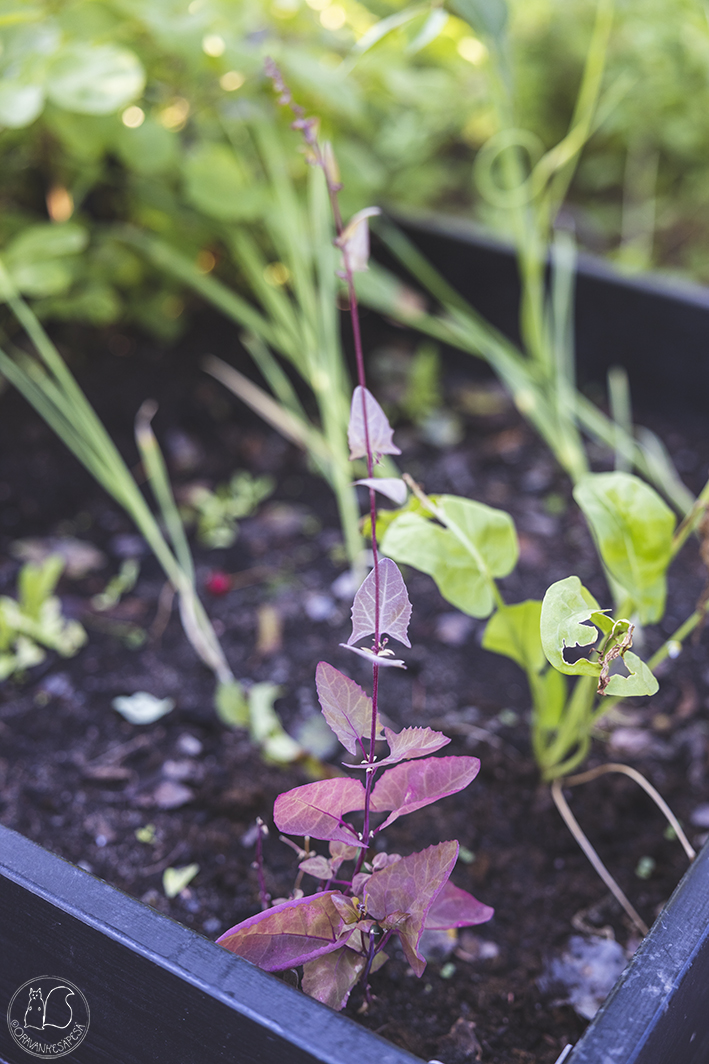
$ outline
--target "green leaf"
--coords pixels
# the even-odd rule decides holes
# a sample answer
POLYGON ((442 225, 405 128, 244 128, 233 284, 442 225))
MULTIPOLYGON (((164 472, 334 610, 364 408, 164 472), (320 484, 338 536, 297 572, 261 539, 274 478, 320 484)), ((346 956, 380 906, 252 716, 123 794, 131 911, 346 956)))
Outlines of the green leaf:
POLYGON ((553 667, 547 667, 546 671, 535 674, 529 674, 529 679, 534 709, 534 724, 535 728, 554 730, 560 727, 567 702, 568 687, 565 677, 553 667))
POLYGON ((617 673, 611 675, 604 692, 607 695, 621 698, 644 695, 654 695, 659 688, 658 681, 645 663, 635 654, 631 651, 625 651, 622 660, 629 673, 627 676, 617 673))
POLYGON ((240 684, 235 681, 223 682, 218 684, 215 695, 215 709, 220 720, 229 727, 239 727, 244 728, 248 726, 250 717, 249 707, 240 684))
POLYGON ((547 664, 540 636, 540 622, 542 603, 537 600, 528 600, 521 603, 499 607, 489 620, 482 639, 482 645, 484 649, 509 657, 529 673, 540 674, 547 664))
POLYGON ((63 48, 49 68, 47 84, 48 95, 52 102, 66 110, 83 114, 98 115, 110 114, 122 108, 141 94, 145 85, 145 72, 140 62, 133 52, 111 44, 97 45, 82 42, 69 45, 63 48))
POLYGON ((269 682, 254 683, 247 695, 249 710, 251 739, 261 748, 264 758, 283 764, 292 762, 303 755, 303 750, 291 736, 286 733, 274 708, 274 703, 281 695, 281 687, 269 682))
POLYGON ((498 41, 502 39, 507 25, 508 15, 508 8, 505 0, 447 0, 447 7, 455 14, 467 22, 472 28, 476 34, 493 38, 498 41))
POLYGON ((18 290, 22 293, 35 298, 58 295, 66 291, 70 287, 74 275, 72 270, 66 263, 59 260, 47 261, 48 262, 20 264, 10 271, 12 277, 18 290))
POLYGON ((166 896, 171 899, 175 897, 183 891, 199 872, 199 865, 195 863, 179 868, 167 867, 163 874, 163 889, 166 896))
POLYGON ((63 224, 51 223, 39 224, 25 228, 8 246, 5 257, 9 264, 25 262, 40 262, 50 258, 55 258, 78 253, 84 250, 88 243, 88 233, 83 227, 75 223, 68 222, 63 224))
POLYGON ((168 697, 163 699, 158 698, 147 692, 139 691, 129 696, 118 696, 112 700, 111 706, 133 725, 145 725, 153 723, 169 713, 174 709, 175 705, 174 699, 168 697))
POLYGON ((156 121, 148 117, 138 128, 131 129, 121 125, 116 137, 115 145, 119 156, 126 166, 138 173, 148 175, 163 172, 176 164, 179 140, 175 133, 169 131, 156 121))
POLYGON ((34 620, 38 620, 43 603, 52 595, 61 574, 65 566, 64 558, 57 554, 52 554, 41 564, 26 563, 20 571, 18 578, 18 601, 23 611, 34 620))
POLYGON ((88 242, 88 232, 76 223, 44 223, 25 228, 10 244, 5 252, 5 263, 14 282, 20 292, 36 297, 47 297, 65 292, 70 286, 74 278, 74 265, 73 256, 84 250, 88 242))
POLYGON ((203 143, 187 156, 183 164, 183 172, 187 197, 195 207, 212 217, 222 220, 251 219, 258 216, 263 210, 267 197, 263 188, 249 182, 232 150, 225 145, 217 143, 203 143))
POLYGON ((601 617, 607 621, 595 599, 582 584, 577 576, 571 576, 551 585, 544 597, 541 610, 540 629, 543 649, 548 662, 561 672, 570 675, 600 675, 601 665, 582 658, 572 664, 566 661, 563 651, 567 648, 594 646, 600 635, 595 626, 596 618, 601 617), (583 623, 593 619, 593 624, 583 623))
POLYGON ((24 83, 18 80, 4 79, 0 84, 0 126, 15 129, 24 127, 32 123, 36 119, 43 109, 45 97, 44 88, 40 85, 24 83))
POLYGON ((660 620, 664 612, 666 592, 666 572, 672 557, 672 539, 675 523, 674 515, 655 490, 634 475, 620 472, 585 475, 574 489, 574 497, 587 519, 602 559, 610 574, 632 601, 643 624, 654 623, 660 620))
POLYGON ((508 514, 473 501, 454 496, 443 495, 436 500, 449 527, 443 527, 415 514, 403 514, 394 521, 387 530, 381 543, 382 551, 400 563, 412 565, 432 576, 444 597, 458 608, 474 617, 488 617, 495 606, 493 578, 508 575, 517 563, 518 547, 514 524, 508 514))
POLYGON ((571 675, 590 675, 598 677, 598 694, 625 697, 654 694, 660 686, 650 670, 630 649, 633 627, 626 619, 614 620, 599 610, 598 603, 575 575, 551 585, 542 603, 540 628, 544 652, 551 665, 560 672, 571 675), (571 665, 566 659, 563 652, 568 648, 591 646, 598 640, 599 631, 605 636, 597 662, 582 657, 571 665))

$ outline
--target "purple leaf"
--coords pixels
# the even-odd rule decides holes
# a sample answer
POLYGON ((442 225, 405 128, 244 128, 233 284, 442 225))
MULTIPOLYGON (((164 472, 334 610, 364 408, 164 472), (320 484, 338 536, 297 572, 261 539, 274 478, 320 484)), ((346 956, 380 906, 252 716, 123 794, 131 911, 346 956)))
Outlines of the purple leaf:
POLYGON ((371 862, 374 871, 380 870, 402 859, 402 855, 395 853, 390 854, 383 852, 378 852, 373 858, 371 862))
POLYGON ((360 781, 348 778, 338 778, 318 781, 301 786, 279 795, 274 804, 274 820, 279 830, 285 833, 343 842, 350 846, 364 846, 356 834, 341 823, 343 814, 364 808, 365 791, 360 781))
POLYGON ((366 966, 366 956, 345 946, 308 962, 304 967, 302 983, 302 990, 311 997, 336 1010, 342 1009, 346 1004, 350 993, 366 966))
POLYGON ((399 506, 404 506, 408 495, 406 483, 400 478, 374 478, 366 478, 355 481, 354 484, 371 488, 381 493, 399 506))
MULTIPOLYGON (((344 747, 352 754, 358 753, 358 740, 364 738, 371 739, 372 713, 372 700, 355 681, 349 678, 327 663, 320 661, 316 671, 316 683, 319 701, 326 721, 344 747)), ((381 737, 381 729, 378 725, 378 737, 381 737)))
POLYGON ((356 897, 360 897, 362 893, 365 884, 371 876, 371 873, 367 872, 362 872, 355 874, 352 880, 352 889, 356 897))
POLYGON ((343 921, 332 901, 333 892, 322 892, 311 896, 286 902, 257 914, 227 931, 216 942, 266 971, 276 971, 295 966, 338 948, 351 935, 351 930, 345 928, 343 921))
POLYGON ((367 660, 372 664, 378 666, 382 666, 397 667, 407 669, 404 661, 390 656, 392 652, 388 650, 381 651, 377 654, 366 648, 362 648, 340 643, 340 646, 351 651, 367 660))
POLYGON ((398 734, 385 726, 384 734, 390 749, 390 754, 383 760, 377 763, 378 767, 429 755, 440 749, 452 740, 440 732, 435 731, 427 727, 412 727, 403 729, 398 734))
POLYGON ((383 410, 369 390, 357 386, 353 393, 348 433, 351 460, 366 456, 367 450, 364 423, 362 395, 364 390, 367 419, 367 424, 370 448, 373 455, 390 454, 401 454, 400 450, 393 442, 393 431, 383 410))
POLYGON ((455 886, 449 881, 445 885, 437 897, 429 910, 425 923, 425 930, 446 930, 453 928, 471 926, 488 921, 494 914, 494 909, 480 902, 467 892, 455 886))
MULTIPOLYGON (((302 986, 303 991, 312 997, 336 1010, 343 1008, 347 1001, 351 991, 365 967, 367 943, 363 942, 361 934, 357 932, 348 940, 348 945, 307 963, 304 967, 302 986)), ((370 972, 376 972, 386 961, 389 955, 380 950, 374 957, 370 972)))
POLYGON ((333 876, 333 871, 331 863, 327 858, 322 855, 316 855, 307 858, 299 863, 299 869, 315 878, 322 880, 328 880, 333 876))
POLYGON ((450 756, 402 763, 386 771, 374 787, 370 807, 373 812, 393 811, 378 830, 382 830, 400 817, 463 789, 473 780, 479 771, 480 763, 479 758, 464 756, 450 756))
POLYGON ((330 862, 334 872, 338 870, 342 863, 356 858, 359 853, 359 848, 337 841, 329 842, 330 862))
POLYGON ((407 633, 412 608, 402 576, 396 564, 388 557, 380 560, 375 570, 371 571, 363 582, 355 596, 351 612, 353 630, 347 645, 351 645, 359 640, 375 633, 376 580, 378 575, 379 591, 379 635, 386 633, 401 642, 407 647, 411 646, 407 633))
POLYGON ((395 926, 408 961, 418 977, 422 974, 427 963, 418 951, 418 945, 430 907, 448 879, 457 859, 459 845, 455 840, 432 846, 423 851, 408 856, 372 874, 366 884, 365 895, 368 916, 372 917, 385 927, 388 918, 391 925, 395 926))

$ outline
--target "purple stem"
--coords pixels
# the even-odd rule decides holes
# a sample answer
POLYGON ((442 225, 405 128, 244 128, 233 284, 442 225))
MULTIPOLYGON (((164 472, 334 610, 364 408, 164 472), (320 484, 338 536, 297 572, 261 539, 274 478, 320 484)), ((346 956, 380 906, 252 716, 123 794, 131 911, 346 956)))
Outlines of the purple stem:
MULTIPOLYGON (((304 109, 293 101, 290 91, 284 82, 278 69, 272 60, 266 60, 266 71, 272 79, 282 105, 289 106, 296 118, 292 126, 300 130, 312 154, 312 160, 322 171, 325 178, 338 240, 342 235, 344 228, 337 194, 342 187, 334 178, 329 169, 317 138, 315 120, 305 117, 304 109)), ((351 265, 348 258, 347 249, 342 247, 356 361, 358 382, 362 390, 362 408, 368 477, 373 477, 374 459, 370 438, 366 402, 366 381, 358 306, 351 265)), ((377 500, 375 491, 370 487, 370 510, 373 560, 375 579, 375 618, 374 649, 377 653, 381 648, 380 617, 380 585, 378 567, 378 551, 376 535, 377 500)), ((375 663, 373 673, 372 719, 368 760, 370 766, 374 766, 378 711, 378 686, 379 668, 375 663)), ((375 773, 371 767, 367 772, 363 831, 362 840, 368 845, 370 839, 370 799, 375 773)), ((365 850, 361 849, 353 876, 359 872, 364 860, 365 850)))

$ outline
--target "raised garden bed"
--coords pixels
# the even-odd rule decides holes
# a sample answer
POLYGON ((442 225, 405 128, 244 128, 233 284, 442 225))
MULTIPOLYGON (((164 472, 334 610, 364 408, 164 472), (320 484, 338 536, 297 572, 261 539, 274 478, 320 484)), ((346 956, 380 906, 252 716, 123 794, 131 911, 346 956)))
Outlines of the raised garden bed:
MULTIPOLYGON (((163 1009, 138 980, 138 971, 161 972, 170 996, 181 979, 198 1034, 196 1060, 252 1044, 253 1059, 342 1060, 387 1052, 379 1039, 370 1051, 349 1037, 350 1017, 415 1056, 458 1064, 481 1055, 488 1064, 553 1063, 567 1043, 578 1043, 586 1023, 537 983, 548 957, 560 951, 576 926, 611 926, 624 947, 634 938, 557 816, 529 755, 526 691, 515 666, 478 648, 479 625, 451 612, 426 576, 410 573, 414 653, 408 673, 387 679, 386 701, 397 724, 442 724, 456 736, 453 752, 474 752, 483 766, 469 793, 392 826, 387 837, 402 853, 454 836, 476 857, 456 868, 455 881, 497 909, 493 923, 461 936, 456 952, 431 964, 417 981, 398 955, 374 978, 375 1002, 363 1016, 357 994, 341 1018, 193 935, 195 930, 211 938, 258 908, 252 849, 242 843, 256 815, 269 816, 275 793, 304 780, 301 770, 265 767, 244 736, 219 727, 212 711, 212 678, 194 659, 176 619, 158 608, 163 579, 151 558, 142 556, 139 583, 112 613, 95 615, 88 604, 127 551, 137 548, 129 524, 15 395, 3 396, 0 459, 2 549, 21 536, 73 533, 103 549, 109 566, 61 588, 66 608, 85 622, 91 640, 74 660, 49 659, 21 687, 6 683, 0 704, 0 822, 154 907, 118 895, 116 922, 108 888, 40 853, 32 872, 33 844, 5 836, 0 864, 18 861, 2 886, 16 900, 3 934, 22 958, 22 936, 42 951, 56 943, 56 964, 39 965, 77 984, 96 1007, 112 1017, 104 1038, 76 1049, 75 1060, 167 1059, 159 1041, 130 1045, 112 1057, 112 1031, 130 1036, 131 1015, 147 1030, 163 1009), (143 729, 127 724, 110 708, 111 698, 138 690, 177 699, 174 713, 143 729), (170 902, 161 891, 162 871, 193 862, 201 871, 186 891, 170 902), (60 966, 78 927, 91 963, 89 985, 60 966), (228 1049, 208 1049, 201 1008, 228 1049), (100 908, 94 916, 74 896, 83 890, 100 908), (155 842, 140 842, 135 831, 152 823, 155 842), (155 909, 192 929, 173 928, 155 909), (120 1011, 110 1012, 107 998, 120 999, 120 1011), (93 985, 110 957, 101 988, 93 985), (270 994, 274 1011, 259 1011, 270 994), (241 1000, 241 972, 250 973, 241 1000)), ((156 425, 178 483, 199 477, 221 483, 238 467, 277 477, 276 493, 227 551, 196 551, 201 582, 212 568, 238 575, 231 593, 208 602, 237 675, 285 685, 278 709, 291 731, 314 713, 313 670, 345 631, 347 609, 331 587, 341 570, 333 500, 299 455, 236 404, 198 370, 202 353, 233 350, 233 331, 208 319, 174 352, 161 352, 117 334, 100 343, 66 332, 62 337, 92 401, 127 455, 133 416, 146 396, 162 402, 156 425), (265 650, 256 639, 259 610, 268 603, 281 618, 281 643, 265 650)), ((448 451, 437 449, 407 427, 399 433, 404 465, 430 489, 469 495, 512 512, 521 535, 522 565, 504 584, 511 600, 540 596, 551 581, 576 572, 598 597, 605 593, 598 563, 564 477, 512 407, 499 399, 488 415, 463 416, 466 438, 448 451)), ((706 636, 665 671, 660 692, 647 708, 635 707, 615 739, 636 744, 617 753, 647 773, 686 825, 707 800, 706 636)), ((687 862, 645 797, 628 781, 605 779, 573 792, 573 809, 645 919, 650 923, 681 877, 687 862), (656 862, 649 879, 634 875, 643 856, 656 862)), ((645 348, 638 419, 661 433, 693 490, 704 484, 709 441, 706 421, 679 403, 700 385, 680 383, 681 349, 668 346, 654 369, 645 348)), ((508 301, 509 255, 422 232, 428 251, 461 274, 495 321, 494 300, 508 301)), ((612 336, 638 337, 653 314, 652 338, 676 315, 709 338, 709 313, 698 295, 684 301, 625 280, 619 287, 640 301, 639 317, 610 328, 612 336)), ((676 567, 665 633, 692 608, 707 575, 692 550, 676 567)), ((450 359, 445 388, 452 402, 491 382, 474 360, 459 355, 450 359)), ((272 837, 265 856, 272 894, 289 891, 295 870, 290 851, 272 837)), ((412 347, 410 337, 369 317, 370 348, 412 347)), ((599 285, 620 300, 610 280, 589 275, 580 285, 579 329, 585 335, 585 285, 599 285)), ((17 565, 8 559, 0 570, 3 594, 13 592, 17 565)), ((2 989, 7 996, 40 971, 22 961, 21 977, 2 989)), ((602 343, 603 361, 626 361, 624 350, 602 343)), ((189 1044, 192 1019, 166 1024, 189 1044)), ((603 364, 594 373, 581 345, 586 377, 602 380, 603 364)), ((611 319, 603 309, 594 318, 597 329, 611 319)), ((622 1007, 619 992, 605 1010, 622 1007)), ((689 946, 676 964, 689 963, 689 946)))

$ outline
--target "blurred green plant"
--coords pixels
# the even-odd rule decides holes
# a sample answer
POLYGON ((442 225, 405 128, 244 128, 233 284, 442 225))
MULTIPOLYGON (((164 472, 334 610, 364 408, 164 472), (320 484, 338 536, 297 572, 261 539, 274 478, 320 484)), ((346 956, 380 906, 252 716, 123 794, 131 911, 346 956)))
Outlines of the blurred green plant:
POLYGON ((180 512, 186 523, 196 523, 198 540, 204 545, 213 549, 230 547, 238 536, 238 521, 251 515, 262 501, 273 492, 275 485, 271 477, 253 477, 250 473, 242 471, 234 474, 229 483, 218 486, 213 492, 202 484, 191 485, 184 494, 180 512))
MULTIPOLYGON (((242 328, 241 340, 268 387, 268 392, 220 359, 210 355, 204 367, 284 436, 306 450, 313 464, 335 492, 348 559, 353 566, 361 566, 363 545, 359 527, 359 511, 351 476, 347 430, 352 385, 341 341, 337 301, 339 252, 334 245, 327 189, 320 170, 308 168, 306 201, 299 193, 290 171, 294 151, 278 130, 261 121, 252 127, 262 169, 252 191, 258 195, 258 219, 223 221, 221 236, 239 270, 243 295, 200 269, 168 241, 126 227, 119 234, 126 244, 144 254, 152 263, 192 289, 242 328), (315 400, 317 416, 312 415, 296 389, 286 368, 294 369, 315 400)), ((235 151, 227 156, 236 165, 235 151)))
POLYGON ((576 387, 573 325, 576 249, 572 233, 557 224, 583 149, 596 129, 616 107, 629 87, 622 77, 602 89, 613 16, 613 0, 598 0, 584 70, 566 135, 548 151, 537 134, 520 126, 518 93, 512 76, 507 0, 450 0, 450 5, 485 40, 489 56, 490 82, 498 129, 477 154, 474 170, 479 188, 488 202, 504 215, 515 244, 521 287, 519 322, 521 347, 517 347, 486 322, 439 274, 396 227, 386 221, 377 228, 388 248, 443 308, 437 313, 425 313, 420 300, 387 271, 376 267, 358 278, 358 290, 363 301, 432 337, 449 343, 488 361, 507 388, 521 413, 532 423, 576 485, 590 472, 584 434, 616 452, 616 469, 635 468, 655 484, 684 516, 695 501, 683 484, 658 438, 646 429, 633 430, 627 382, 619 368, 610 377, 611 418, 580 394, 576 387))
POLYGON ((169 542, 113 442, 36 316, 17 291, 11 277, 0 260, 0 291, 34 347, 35 356, 11 347, 11 355, 0 349, 0 370, 21 393, 102 486, 129 514, 155 555, 178 596, 183 627, 195 651, 217 678, 220 705, 243 698, 213 628, 196 593, 193 560, 169 482, 163 458, 151 427, 151 421, 157 408, 154 402, 145 402, 136 416, 135 436, 147 478, 159 509, 169 542))
MULTIPOLYGON (((369 202, 468 213, 501 232, 511 232, 511 218, 488 179, 503 160, 484 145, 495 135, 498 149, 511 125, 500 118, 496 35, 475 19, 476 4, 446 10, 435 2, 332 0, 310 4, 300 0, 192 0, 7 0, 0 9, 0 158, 2 162, 0 236, 8 267, 41 318, 138 325, 167 341, 175 337, 190 319, 183 288, 114 238, 109 222, 123 221, 169 239, 204 272, 216 267, 227 281, 239 283, 239 267, 220 254, 222 222, 257 217, 260 199, 247 123, 270 113, 270 91, 261 74, 264 55, 275 55, 300 99, 319 115, 349 177, 342 204, 347 215, 369 202), (470 160, 477 153, 478 189, 470 181, 470 160)), ((609 84, 622 80, 624 91, 589 135, 566 197, 582 245, 616 254, 628 269, 660 263, 709 276, 705 209, 709 32, 705 11, 692 0, 627 0, 618 11, 605 55, 609 84)), ((561 140, 584 63, 593 0, 513 0, 504 33, 507 79, 514 86, 516 128, 526 131, 518 148, 536 157, 561 140)))
POLYGON ((575 575, 552 584, 542 601, 531 600, 507 604, 497 582, 514 571, 519 554, 515 526, 508 513, 456 495, 427 496, 406 473, 404 479, 413 492, 405 507, 378 514, 377 529, 382 552, 399 563, 412 566, 431 576, 444 598, 464 614, 486 620, 482 648, 509 658, 526 673, 532 702, 531 745, 543 779, 552 780, 568 774, 586 759, 597 723, 620 698, 654 694, 659 687, 652 671, 669 655, 678 656, 684 640, 702 623, 706 613, 702 602, 646 664, 631 649, 636 623, 659 623, 665 612, 667 569, 686 540, 682 524, 675 530, 675 517, 656 492, 634 475, 618 472, 588 475, 576 493, 592 530, 615 604, 612 616, 600 606, 575 575), (566 676, 577 677, 571 689, 566 676), (574 661, 565 655, 571 648, 574 661))
POLYGON ((0 682, 42 662, 46 656, 43 647, 53 650, 65 657, 72 657, 86 641, 86 634, 80 622, 63 618, 60 599, 53 594, 64 567, 64 559, 54 554, 40 564, 27 562, 20 570, 17 583, 17 600, 7 596, 0 596, 0 682))

